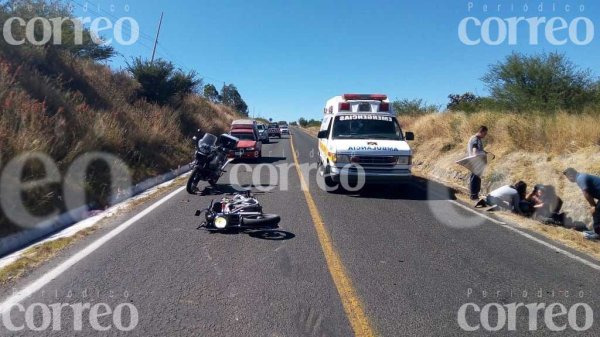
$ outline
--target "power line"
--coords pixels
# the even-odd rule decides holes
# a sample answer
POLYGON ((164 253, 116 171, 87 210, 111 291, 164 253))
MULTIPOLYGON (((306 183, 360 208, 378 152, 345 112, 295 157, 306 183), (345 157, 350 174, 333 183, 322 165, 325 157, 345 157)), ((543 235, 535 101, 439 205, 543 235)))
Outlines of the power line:
MULTIPOLYGON (((196 69, 188 66, 177 57, 175 57, 169 52, 168 48, 160 43, 157 39, 150 36, 146 34, 139 30, 139 34, 140 38, 144 39, 150 42, 156 46, 153 47, 143 42, 144 41, 138 40, 137 43, 149 50, 153 50, 154 55, 157 47, 161 50, 163 55, 168 59, 175 60, 181 68, 185 68, 186 71, 196 71, 196 69)), ((120 18, 107 11, 103 9, 96 3, 89 0, 85 1, 95 6, 94 10, 90 6, 86 6, 75 0, 68 0, 81 8, 94 14, 98 16, 102 16, 103 14, 95 10, 97 9, 115 20, 119 20, 120 18)), ((197 74, 202 78, 211 80, 215 82, 221 82, 224 84, 227 82, 217 78, 201 74, 197 74)), ((129 34, 133 34, 132 33, 131 27, 124 27, 128 30, 129 34)))
MULTIPOLYGON (((73 0, 68 0, 71 2, 82 8, 84 11, 88 11, 95 15, 99 17, 101 17, 103 14, 96 11, 92 9, 88 6, 86 6, 77 1, 73 0)), ((144 39, 152 43, 154 43, 154 38, 150 37, 144 33, 140 30, 138 30, 138 34, 140 38, 144 39)), ((126 33, 133 35, 133 32, 132 27, 124 26, 122 26, 126 29, 126 33)), ((117 20, 122 19, 115 16, 110 13, 103 10, 101 10, 114 19, 117 20)), ((152 46, 148 48, 152 49, 152 46)))
MULTIPOLYGON (((122 19, 103 9, 97 4, 92 1, 88 0, 86 0, 86 2, 96 6, 95 8, 109 16, 114 19, 117 20, 122 19)), ((87 7, 81 4, 74 0, 68 0, 70 1, 77 4, 85 10, 88 10, 93 13, 99 15, 97 16, 101 16, 102 14, 94 10, 90 9, 89 5, 87 7)), ((153 37, 147 34, 146 34, 140 30, 139 32, 140 36, 141 37, 146 39, 149 41, 154 41, 153 37)))
POLYGON ((162 25, 164 14, 164 12, 161 12, 161 15, 159 23, 155 41, 151 59, 151 63, 155 62, 154 61, 156 50, 159 38, 160 32, 162 25))

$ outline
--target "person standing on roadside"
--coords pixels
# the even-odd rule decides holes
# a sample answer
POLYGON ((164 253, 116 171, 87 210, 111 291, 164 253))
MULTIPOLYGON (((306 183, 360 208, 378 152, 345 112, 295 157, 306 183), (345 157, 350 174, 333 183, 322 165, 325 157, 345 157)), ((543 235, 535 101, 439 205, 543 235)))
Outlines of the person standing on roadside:
POLYGON ((578 171, 572 168, 568 168, 563 173, 567 178, 570 181, 577 184, 582 191, 585 198, 591 207, 590 212, 593 218, 593 231, 588 231, 584 233, 586 239, 595 240, 600 238, 600 203, 598 202, 600 199, 600 177, 578 172, 578 171))
MULTIPOLYGON (((489 129, 485 126, 481 126, 478 131, 475 135, 471 137, 468 143, 467 154, 470 157, 485 154, 483 140, 487 135, 489 129)), ((471 200, 479 200, 479 194, 481 190, 481 177, 475 173, 473 171, 470 176, 469 183, 470 196, 471 200)))

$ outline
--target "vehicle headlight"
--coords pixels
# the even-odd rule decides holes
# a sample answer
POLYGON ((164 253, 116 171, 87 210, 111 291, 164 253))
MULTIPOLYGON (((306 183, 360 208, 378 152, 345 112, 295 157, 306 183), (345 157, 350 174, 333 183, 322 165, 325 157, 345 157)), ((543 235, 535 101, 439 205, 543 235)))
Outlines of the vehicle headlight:
POLYGON ((412 162, 412 156, 399 156, 398 159, 397 164, 400 165, 410 165, 412 162))
POLYGON ((215 227, 219 229, 224 229, 227 225, 227 219, 223 217, 216 217, 214 223, 215 227))
POLYGON ((350 156, 348 155, 337 155, 336 154, 335 159, 336 157, 335 162, 339 164, 348 164, 352 161, 350 161, 350 156))

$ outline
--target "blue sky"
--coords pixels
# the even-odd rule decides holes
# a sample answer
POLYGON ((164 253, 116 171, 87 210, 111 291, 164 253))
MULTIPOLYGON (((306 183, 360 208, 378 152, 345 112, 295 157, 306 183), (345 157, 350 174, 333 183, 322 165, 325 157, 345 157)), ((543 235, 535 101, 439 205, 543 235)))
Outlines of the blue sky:
MULTIPOLYGON (((115 68, 123 67, 125 62, 135 56, 151 57, 153 40, 162 10, 165 14, 157 56, 172 61, 184 70, 196 70, 204 79, 220 88, 223 82, 235 84, 253 112, 260 116, 291 120, 301 117, 320 118, 324 103, 330 97, 349 92, 372 93, 386 93, 392 98, 421 98, 430 103, 446 105, 448 94, 470 91, 480 94, 487 93, 480 80, 488 66, 514 51, 529 53, 557 51, 565 53, 577 64, 600 74, 600 35, 597 31, 600 26, 600 3, 583 0, 528 1, 522 0, 507 1, 379 0, 360 1, 304 0, 255 1, 237 0, 185 0, 177 1, 155 0, 74 0, 75 14, 84 16, 133 17, 140 25, 142 36, 133 46, 114 45, 120 54, 109 63, 115 68), (519 24, 517 44, 467 46, 457 37, 460 20, 472 16, 483 20, 490 17, 561 17, 569 22, 579 16, 588 17, 595 26, 596 35, 590 44, 581 47, 569 41, 565 46, 551 45, 544 37, 544 26, 540 28, 540 44, 535 46, 528 43, 528 25, 519 24), (87 3, 89 9, 86 15, 81 6, 87 3), (538 13, 538 7, 542 2, 544 11, 538 13), (567 4, 572 6, 570 13, 564 8, 567 4), (523 11, 526 3, 529 7, 528 12, 523 11), (580 4, 585 6, 582 13, 579 8, 580 4), (497 4, 503 5, 498 13, 497 4)), ((473 25, 469 29, 469 36, 474 39, 480 36, 480 30, 473 25)), ((566 30, 556 35, 563 38, 568 35, 566 30)), ((492 37, 499 33, 492 28, 492 37)))

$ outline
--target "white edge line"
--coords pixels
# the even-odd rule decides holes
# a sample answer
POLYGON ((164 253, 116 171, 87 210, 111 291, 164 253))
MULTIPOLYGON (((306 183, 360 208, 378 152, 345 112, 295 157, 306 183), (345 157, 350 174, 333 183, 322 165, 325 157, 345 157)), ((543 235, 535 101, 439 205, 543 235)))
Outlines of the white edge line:
POLYGON ((53 234, 47 238, 34 243, 1 258, 0 259, 0 269, 4 268, 18 260, 27 250, 58 239, 74 236, 81 231, 94 226, 101 221, 106 219, 112 217, 128 207, 133 202, 147 197, 152 196, 162 188, 172 185, 178 177, 182 177, 187 175, 190 173, 185 173, 181 175, 163 183, 153 187, 129 199, 115 205, 94 216, 89 217, 80 221, 53 234))
POLYGON ((480 213, 467 207, 460 203, 453 200, 448 200, 452 203, 472 213, 491 221, 524 237, 542 245, 581 263, 594 269, 600 271, 600 265, 594 263, 581 257, 574 254, 556 246, 544 240, 538 238, 519 229, 507 224, 503 222, 498 221, 490 217, 480 213))
POLYGON ((502 226, 523 236, 558 252, 568 257, 584 264, 596 270, 600 270, 600 266, 583 258, 553 245, 543 240, 539 239, 535 237, 512 226, 504 224, 502 226))
POLYGON ((471 209, 468 207, 454 200, 449 200, 449 202, 466 210, 470 212, 488 220, 497 224, 502 225, 506 225, 506 223, 499 221, 481 213, 471 209))
MULTIPOLYGON (((596 270, 600 270, 600 265, 592 262, 572 253, 558 247, 544 240, 540 239, 517 228, 492 218, 488 216, 474 210, 466 206, 461 203, 454 200, 448 200, 449 202, 470 212, 499 225, 516 233, 524 237, 540 244, 555 251, 596 270)), ((421 188, 419 185, 417 188, 421 188)))
POLYGON ((185 189, 185 187, 181 187, 150 206, 127 221, 123 223, 102 237, 98 239, 56 267, 5 300, 0 305, 0 315, 3 315, 11 309, 15 305, 36 292, 76 264, 101 247, 110 240, 115 237, 173 197, 185 189))

